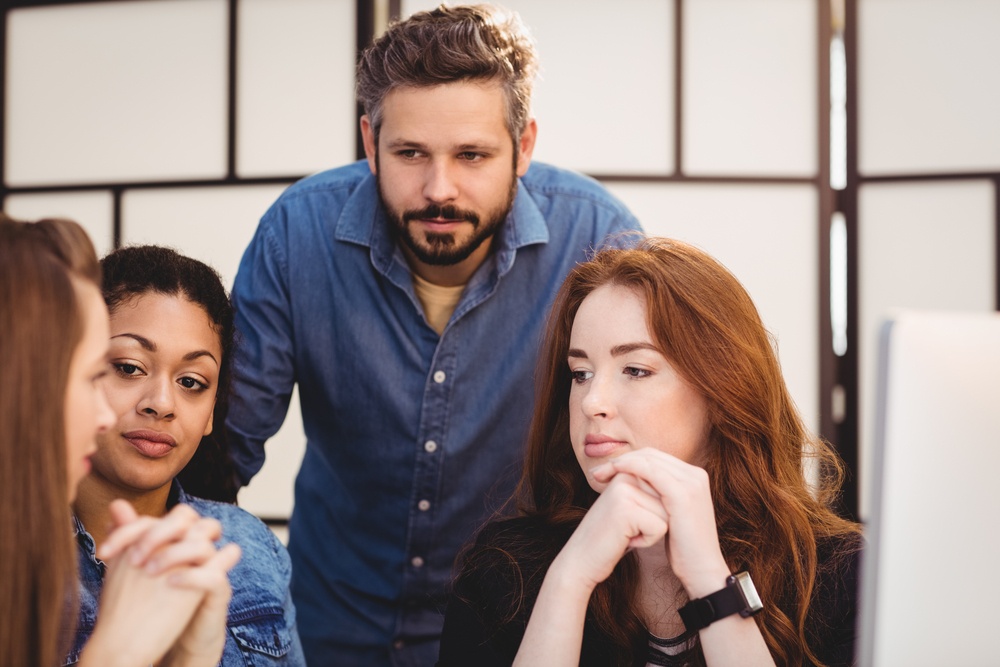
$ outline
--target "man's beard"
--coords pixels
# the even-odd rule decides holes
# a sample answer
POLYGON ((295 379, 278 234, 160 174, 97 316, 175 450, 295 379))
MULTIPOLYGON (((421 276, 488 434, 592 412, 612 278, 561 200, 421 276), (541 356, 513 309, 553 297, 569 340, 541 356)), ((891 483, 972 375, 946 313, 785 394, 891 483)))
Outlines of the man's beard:
POLYGON ((499 206, 487 213, 484 221, 476 212, 451 205, 440 206, 433 204, 421 209, 413 209, 400 212, 390 207, 384 195, 380 174, 376 173, 377 192, 394 236, 405 244, 419 261, 427 265, 448 266, 457 264, 465 260, 485 242, 492 237, 504 222, 513 205, 517 190, 518 180, 515 170, 512 176, 507 196, 499 206), (410 229, 409 222, 415 219, 431 219, 435 218, 464 221, 473 225, 473 234, 461 244, 456 244, 455 233, 423 232, 419 240, 410 229))

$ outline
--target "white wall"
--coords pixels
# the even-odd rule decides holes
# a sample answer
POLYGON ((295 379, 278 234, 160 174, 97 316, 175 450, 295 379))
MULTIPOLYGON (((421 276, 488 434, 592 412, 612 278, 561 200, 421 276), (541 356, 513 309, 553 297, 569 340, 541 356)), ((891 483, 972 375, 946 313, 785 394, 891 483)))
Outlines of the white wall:
MULTIPOLYGON (((992 0, 858 0, 858 163, 862 177, 923 174, 972 174, 985 171, 1000 172, 1000 87, 1000 45, 994 31, 1000 24, 1000 4, 992 0)), ((859 191, 859 313, 862 516, 867 515, 867 473, 872 454, 875 402, 875 364, 880 323, 896 307, 981 311, 996 309, 996 222, 998 194, 993 182, 977 178, 864 183, 859 191)))
MULTIPOLYGON (((610 188, 636 211, 650 232, 692 241, 720 257, 749 288, 775 338, 791 390, 811 427, 819 422, 819 227, 817 130, 817 0, 683 0, 682 164, 675 164, 674 0, 510 0, 536 35, 543 65, 534 106, 540 128, 536 159, 608 176, 792 177, 799 183, 751 184, 614 181, 610 188)), ((122 242, 166 242, 217 267, 230 283, 242 248, 281 185, 151 188, 145 182, 227 177, 226 87, 228 4, 225 0, 130 0, 16 9, 7 14, 5 173, 7 186, 121 183, 122 242)), ((1000 23, 1000 4, 989 0, 858 0, 860 156, 862 174, 1000 169, 1000 48, 990 29, 1000 23)), ((353 96, 355 2, 349 0, 240 0, 234 178, 301 175, 352 160, 356 127, 353 96)), ((872 372, 870 333, 886 307, 929 303, 988 309, 993 305, 991 184, 982 180, 934 187, 868 184, 861 193, 861 376, 872 372), (918 288, 910 275, 944 286, 940 296, 918 288)), ((83 221, 102 252, 111 247, 115 196, 110 187, 56 194, 20 194, 7 197, 7 212, 28 218, 59 214, 83 221)), ((240 501, 267 516, 286 516, 291 507, 291 479, 302 453, 303 438, 295 404, 284 429, 268 448, 268 463, 240 501)), ((403 14, 438 4, 436 0, 404 0, 403 14)), ((867 378, 862 389, 862 416, 871 399, 867 378)))

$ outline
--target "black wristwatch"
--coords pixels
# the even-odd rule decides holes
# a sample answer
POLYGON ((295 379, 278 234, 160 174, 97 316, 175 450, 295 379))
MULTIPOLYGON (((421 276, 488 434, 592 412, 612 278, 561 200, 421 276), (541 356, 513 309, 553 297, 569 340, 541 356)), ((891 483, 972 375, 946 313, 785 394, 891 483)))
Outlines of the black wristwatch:
POLYGON ((726 581, 726 587, 707 596, 690 601, 678 610, 682 620, 688 632, 696 632, 725 617, 738 613, 743 617, 749 617, 761 611, 763 606, 749 573, 744 571, 729 576, 726 581))

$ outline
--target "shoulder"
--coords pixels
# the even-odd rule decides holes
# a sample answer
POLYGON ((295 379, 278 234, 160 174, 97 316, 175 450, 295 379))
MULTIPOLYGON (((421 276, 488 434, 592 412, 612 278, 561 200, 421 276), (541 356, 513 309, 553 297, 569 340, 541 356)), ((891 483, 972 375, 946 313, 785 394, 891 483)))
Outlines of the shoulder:
POLYGON ((465 551, 466 557, 484 557, 491 560, 506 561, 518 561, 535 556, 540 556, 553 550, 558 551, 568 538, 575 527, 567 529, 551 525, 537 517, 517 517, 491 521, 481 528, 472 545, 465 551))
POLYGON ((596 180, 583 174, 543 163, 533 162, 520 181, 526 191, 544 213, 554 204, 562 206, 574 206, 584 209, 591 209, 612 218, 627 220, 631 226, 639 227, 631 213, 625 205, 596 180))
POLYGON ((264 215, 262 219, 262 225, 273 225, 282 223, 291 212, 297 220, 311 212, 318 214, 326 214, 330 206, 342 206, 365 183, 374 179, 366 161, 358 161, 347 165, 319 172, 301 179, 286 188, 264 215))
POLYGON ((458 559, 460 569, 447 609, 441 641, 440 665, 486 664, 495 665, 510 664, 515 656, 549 560, 532 557, 531 551, 544 541, 544 526, 535 520, 524 518, 493 520, 481 529, 474 540, 458 559))
POLYGON ((549 525, 532 516, 492 521, 482 528, 474 541, 459 557, 460 571, 455 584, 456 595, 476 601, 481 610, 495 612, 505 608, 511 611, 526 600, 530 601, 536 596, 549 564, 568 539, 573 529, 549 525))
POLYGON ((185 500, 202 516, 216 519, 222 524, 222 543, 234 542, 239 545, 245 554, 240 562, 258 562, 257 557, 284 562, 288 557, 284 547, 269 528, 257 517, 235 505, 191 496, 187 496, 185 500))
POLYGON ((831 665, 849 664, 854 653, 856 630, 860 560, 863 554, 864 540, 859 534, 852 533, 844 535, 820 538, 817 542, 817 574, 808 614, 808 629, 812 645, 818 657, 825 663, 831 665))
POLYGON ((373 177, 366 160, 360 160, 350 164, 316 173, 299 180, 287 188, 279 198, 278 202, 289 199, 319 194, 344 191, 350 192, 365 180, 373 177))
POLYGON ((864 541, 862 535, 855 533, 821 538, 817 539, 817 584, 828 586, 837 584, 856 583, 859 574, 860 562, 864 548, 864 541))

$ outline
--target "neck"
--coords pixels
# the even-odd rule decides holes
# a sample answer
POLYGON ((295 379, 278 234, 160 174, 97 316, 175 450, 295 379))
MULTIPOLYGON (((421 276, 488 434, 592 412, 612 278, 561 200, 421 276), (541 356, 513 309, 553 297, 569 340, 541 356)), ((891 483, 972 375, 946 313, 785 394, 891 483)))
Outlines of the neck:
POLYGON ((128 501, 140 516, 162 517, 167 511, 167 503, 171 484, 149 491, 139 491, 133 488, 115 485, 100 477, 95 473, 91 473, 80 484, 73 508, 76 515, 95 541, 95 546, 99 548, 112 530, 112 521, 109 506, 112 500, 122 498, 128 501))
POLYGON ((412 272, 428 282, 443 287, 453 287, 467 284, 474 273, 487 259, 492 249, 493 237, 484 241, 467 259, 452 265, 432 265, 420 261, 406 245, 400 244, 402 251, 412 272))
POLYGON ((670 567, 664 539, 649 547, 640 549, 635 552, 639 562, 639 605, 641 618, 648 631, 654 635, 663 638, 671 638, 684 633, 685 629, 677 610, 688 600, 683 587, 670 567))

